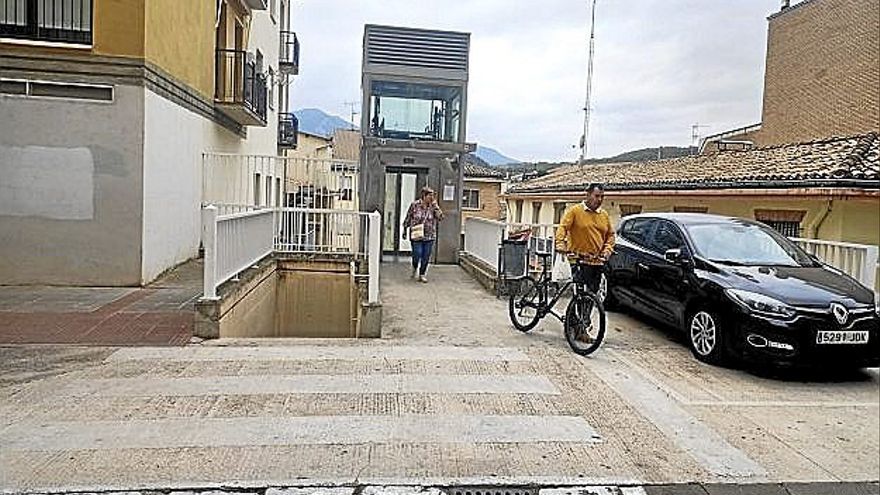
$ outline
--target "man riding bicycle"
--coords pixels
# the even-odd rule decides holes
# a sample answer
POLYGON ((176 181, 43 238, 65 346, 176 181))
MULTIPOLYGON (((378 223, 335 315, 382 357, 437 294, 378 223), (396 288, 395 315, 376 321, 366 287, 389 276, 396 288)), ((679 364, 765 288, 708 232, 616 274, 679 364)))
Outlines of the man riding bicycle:
MULTIPOLYGON (((607 211, 601 208, 604 197, 604 185, 593 183, 588 186, 586 199, 566 210, 556 231, 555 242, 557 251, 566 254, 571 265, 572 278, 575 283, 583 284, 594 293, 598 293, 605 264, 611 255, 615 244, 615 234, 607 211)), ((585 340, 590 338, 584 334, 585 340)))

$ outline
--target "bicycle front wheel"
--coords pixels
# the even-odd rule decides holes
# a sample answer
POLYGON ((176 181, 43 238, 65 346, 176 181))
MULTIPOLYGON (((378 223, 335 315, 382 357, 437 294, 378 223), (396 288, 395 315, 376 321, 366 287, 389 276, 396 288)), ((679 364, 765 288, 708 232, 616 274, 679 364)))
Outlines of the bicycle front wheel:
POLYGON ((508 302, 510 319, 515 328, 523 332, 528 332, 536 326, 540 318, 539 310, 541 306, 541 299, 540 290, 536 281, 532 277, 528 276, 518 281, 518 285, 517 290, 511 290, 508 302))
POLYGON ((596 351, 600 346, 605 336, 606 324, 606 316, 602 303, 592 292, 575 295, 571 300, 566 311, 564 323, 564 330, 567 342, 575 353, 586 356, 596 351))

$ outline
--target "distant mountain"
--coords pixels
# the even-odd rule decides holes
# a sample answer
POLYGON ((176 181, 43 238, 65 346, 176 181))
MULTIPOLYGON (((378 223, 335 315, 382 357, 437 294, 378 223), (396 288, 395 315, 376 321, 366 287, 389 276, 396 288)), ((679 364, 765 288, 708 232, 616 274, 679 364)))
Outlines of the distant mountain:
POLYGON ((506 156, 494 149, 489 147, 478 145, 474 154, 490 165, 495 166, 518 164, 522 162, 506 156))
MULTIPOLYGON (((293 111, 299 121, 299 131, 331 138, 336 129, 352 129, 353 127, 351 123, 337 116, 329 114, 317 108, 306 108, 293 111)), ((478 146, 475 155, 491 166, 509 165, 519 164, 519 161, 504 155, 492 148, 484 146, 478 146)))
POLYGON ((622 153, 612 157, 587 160, 591 163, 604 163, 627 162, 647 161, 659 159, 675 158, 692 154, 696 151, 689 147, 665 146, 661 147, 646 148, 622 153))
POLYGON ((328 114, 319 109, 313 108, 295 110, 294 113, 299 121, 299 130, 306 133, 318 135, 326 137, 331 137, 336 129, 350 129, 353 127, 351 123, 337 116, 328 114))

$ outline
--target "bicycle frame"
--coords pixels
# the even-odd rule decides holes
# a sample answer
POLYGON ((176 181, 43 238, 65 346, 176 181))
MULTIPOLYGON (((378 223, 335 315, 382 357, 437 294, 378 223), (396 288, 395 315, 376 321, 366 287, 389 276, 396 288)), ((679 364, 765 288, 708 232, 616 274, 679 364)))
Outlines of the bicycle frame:
POLYGON ((545 260, 542 264, 542 269, 536 285, 539 291, 539 302, 536 310, 540 319, 549 314, 553 316, 561 322, 564 322, 564 316, 556 312, 554 308, 557 303, 570 287, 574 286, 574 295, 577 296, 584 292, 590 292, 584 283, 578 283, 573 280, 567 281, 552 298, 548 298, 548 289, 553 282, 548 271, 548 264, 545 260))

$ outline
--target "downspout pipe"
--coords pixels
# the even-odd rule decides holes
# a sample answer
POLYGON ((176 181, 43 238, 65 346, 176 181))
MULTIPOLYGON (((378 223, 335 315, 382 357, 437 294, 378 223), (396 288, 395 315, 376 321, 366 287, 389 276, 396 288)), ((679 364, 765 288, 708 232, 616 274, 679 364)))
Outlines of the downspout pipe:
POLYGON ((829 199, 827 203, 826 208, 822 215, 814 224, 812 228, 812 238, 818 239, 821 226, 822 226, 827 218, 830 214, 833 208, 833 199, 829 199))

